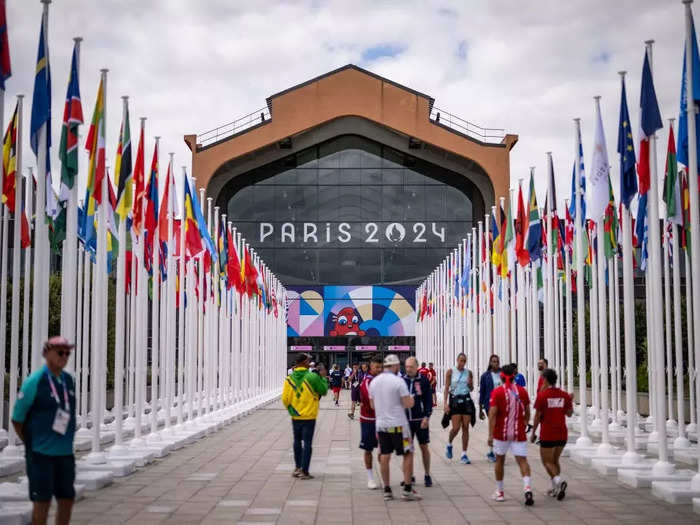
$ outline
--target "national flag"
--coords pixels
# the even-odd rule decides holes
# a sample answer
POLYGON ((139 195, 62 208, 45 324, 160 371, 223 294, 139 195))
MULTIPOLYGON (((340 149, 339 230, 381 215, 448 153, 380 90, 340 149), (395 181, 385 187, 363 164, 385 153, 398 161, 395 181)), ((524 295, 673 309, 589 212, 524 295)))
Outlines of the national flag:
POLYGON ((609 190, 608 186, 609 172, 609 165, 607 149, 601 113, 599 100, 596 100, 596 129, 592 161, 592 166, 588 189, 589 193, 588 205, 589 207, 589 216, 593 221, 597 222, 603 219, 609 200, 609 190))
POLYGON ((191 196, 193 207, 192 209, 201 238, 204 242, 204 246, 213 258, 217 258, 216 249, 208 229, 197 195, 197 191, 191 191, 191 196))
POLYGON ((639 194, 646 194, 650 187, 651 174, 650 163, 650 139, 653 134, 663 126, 657 101, 647 52, 645 51, 642 76, 640 99, 640 107, 639 138, 640 144, 637 168, 639 179, 639 194))
POLYGON ((153 154, 149 180, 146 193, 147 197, 144 227, 145 266, 150 276, 153 270, 152 266, 154 242, 158 232, 159 192, 158 169, 158 142, 155 143, 153 154))
POLYGON ((229 288, 234 287, 238 292, 240 294, 244 293, 243 284, 241 277, 241 266, 240 261, 233 238, 231 230, 228 227, 226 234, 229 251, 227 264, 228 284, 229 288))
POLYGON ((648 225, 647 216, 648 190, 647 192, 639 194, 636 222, 636 229, 635 234, 637 238, 638 246, 641 250, 640 255, 640 268, 645 271, 647 252, 646 247, 648 240, 648 225))
POLYGON ((121 220, 125 220, 132 209, 133 203, 133 171, 131 153, 129 110, 127 105, 125 109, 124 120, 121 127, 120 140, 119 144, 120 148, 120 152, 118 156, 118 165, 115 164, 115 170, 117 190, 117 212, 121 220))
POLYGON ((101 204, 102 200, 102 187, 106 172, 105 153, 105 132, 104 109, 104 91, 102 78, 99 85, 98 92, 90 128, 86 142, 86 148, 89 152, 88 179, 87 186, 89 194, 96 204, 101 204))
POLYGON ((582 211, 580 220, 582 224, 585 222, 586 212, 586 182, 584 164, 584 160, 580 127, 577 127, 576 141, 577 158, 574 162, 574 165, 572 170, 571 197, 569 208, 569 212, 574 220, 577 216, 577 212, 576 208, 577 204, 577 197, 575 189, 576 179, 576 162, 579 162, 579 171, 581 194, 581 205, 582 211))
POLYGON ((512 213, 512 202, 509 202, 505 233, 503 241, 503 248, 501 256, 501 276, 505 278, 508 276, 509 270, 509 266, 514 260, 514 233, 512 213))
MULTIPOLYGON (((33 93, 30 132, 30 147, 38 159, 39 146, 39 132, 42 126, 46 125, 45 132, 46 164, 46 173, 50 173, 51 121, 51 83, 48 42, 47 37, 48 13, 45 9, 42 15, 33 93)), ((39 203, 42 207, 45 203, 39 203)))
POLYGON ((6 130, 3 141, 2 166, 2 201, 7 207, 10 213, 14 214, 16 206, 15 199, 16 180, 17 148, 18 130, 19 122, 18 109, 19 105, 16 104, 15 110, 6 130))
POLYGON ((186 253, 191 257, 197 256, 205 248, 203 248, 197 224, 197 220, 194 211, 194 203, 188 178, 185 174, 184 187, 185 198, 184 202, 185 240, 186 253))
POLYGON ((133 217, 132 229, 136 237, 142 234, 144 220, 143 213, 144 208, 143 203, 146 198, 145 161, 145 155, 144 151, 145 145, 145 123, 142 119, 141 124, 139 143, 137 149, 136 159, 133 171, 133 177, 134 193, 132 217, 133 217))
POLYGON ((494 240, 492 250, 491 263, 497 268, 497 272, 500 273, 501 269, 502 256, 504 244, 504 240, 506 225, 506 215, 502 206, 499 207, 501 226, 499 231, 498 227, 494 229, 494 240))
POLYGON ((250 252, 247 247, 244 248, 245 258, 245 279, 246 291, 249 297, 251 297, 258 294, 258 290, 257 281, 258 273, 254 265, 252 264, 250 252))
POLYGON ((31 230, 29 222, 27 216, 25 208, 24 202, 22 203, 21 218, 20 230, 21 236, 21 248, 25 249, 31 246, 31 230))
POLYGON ((534 175, 531 173, 529 188, 529 199, 528 222, 529 224, 527 234, 526 248, 529 253, 530 260, 534 262, 540 259, 542 250, 542 225, 535 190, 534 175))
POLYGON ((68 192, 73 188, 78 172, 78 128, 83 122, 83 116, 79 86, 78 69, 78 43, 76 43, 73 50, 70 73, 64 110, 62 129, 59 151, 59 157, 61 161, 61 180, 60 201, 68 200, 68 192))
POLYGON ((687 170, 682 170, 680 174, 681 180, 681 200, 683 223, 680 240, 681 240, 681 247, 687 250, 690 250, 690 210, 689 199, 690 195, 687 174, 687 170))
POLYGON ((462 270, 461 283, 460 283, 463 290, 465 296, 469 296, 471 289, 471 245, 469 239, 464 249, 463 257, 464 261, 462 270))
POLYGON ((678 226, 683 224, 682 210, 680 194, 680 181, 678 175, 678 168, 676 156, 674 134, 673 127, 670 127, 666 162, 663 199, 666 205, 667 219, 678 226))
POLYGON ((565 219, 566 223, 565 228, 565 239, 564 241, 565 245, 570 252, 573 248, 574 240, 574 225, 573 218, 570 213, 569 208, 566 211, 565 219))
POLYGON ((638 190, 637 179, 635 169, 636 160, 635 155, 634 145, 627 102, 625 82, 623 77, 622 82, 617 151, 620 156, 620 181, 621 203, 629 209, 630 204, 638 190))
MULTIPOLYGON (((686 80, 687 74, 687 55, 686 57, 687 46, 684 45, 683 62, 681 85, 680 106, 678 133, 677 161, 687 167, 689 164, 687 106, 688 100, 686 80)), ((691 26, 691 33, 690 37, 692 45, 692 102, 695 107, 697 116, 697 104, 700 100, 700 52, 699 54, 693 18, 691 13, 690 28, 691 26)), ((700 118, 695 117, 696 136, 696 141, 700 142, 700 118)))
POLYGON ((11 65, 7 22, 6 13, 6 0, 0 0, 0 89, 4 91, 5 89, 5 82, 11 75, 11 65))
POLYGON ((525 246, 525 237, 528 226, 525 211, 522 190, 522 186, 519 187, 518 196, 517 213, 515 221, 515 251, 517 259, 520 265, 524 267, 528 265, 530 261, 529 253, 525 246))
POLYGON ((173 218, 176 211, 174 181, 172 171, 173 169, 172 162, 169 162, 166 175, 165 186, 159 211, 158 224, 158 234, 160 250, 159 258, 161 270, 161 275, 163 280, 167 279, 167 267, 168 245, 170 241, 168 223, 168 213, 173 218))
POLYGON ((614 195, 611 181, 608 176, 609 188, 609 203, 606 208, 604 220, 604 231, 605 235, 604 244, 605 257, 610 260, 617 251, 617 241, 618 223, 614 195))

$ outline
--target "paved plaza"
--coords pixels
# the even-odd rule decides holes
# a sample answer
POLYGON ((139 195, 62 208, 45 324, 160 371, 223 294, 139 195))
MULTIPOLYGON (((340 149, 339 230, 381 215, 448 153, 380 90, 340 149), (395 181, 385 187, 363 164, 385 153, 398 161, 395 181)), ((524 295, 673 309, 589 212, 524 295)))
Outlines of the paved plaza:
POLYGON ((653 498, 649 489, 629 489, 564 459, 562 465, 569 484, 566 500, 558 502, 544 495, 549 483, 534 445, 529 446, 536 502, 532 508, 525 508, 521 501, 522 483, 512 457, 507 460, 505 489, 507 502, 497 504, 490 499, 494 488, 492 465, 485 460, 487 425, 479 422, 473 430, 469 449, 472 465, 461 465, 456 458, 448 462, 443 455, 447 434, 440 426, 441 411, 431 419, 431 444, 434 486, 426 489, 422 483, 423 471, 419 453, 415 462, 417 489, 424 496, 421 502, 404 502, 399 499, 400 463, 394 458, 392 465, 392 482, 397 500, 384 503, 381 490, 369 491, 358 443, 360 431, 359 420, 352 421, 347 418, 348 392, 343 390, 341 408, 334 407, 327 396, 323 401, 316 429, 311 472, 317 478, 305 481, 292 478, 291 426, 288 415, 279 402, 267 406, 214 434, 96 492, 88 493, 74 508, 73 522, 77 524, 156 523, 188 524, 199 523, 353 524, 398 523, 402 524, 427 523, 444 525, 460 523, 515 523, 519 525, 575 523, 601 525, 610 523, 651 524, 699 523, 690 505, 672 506, 653 498))

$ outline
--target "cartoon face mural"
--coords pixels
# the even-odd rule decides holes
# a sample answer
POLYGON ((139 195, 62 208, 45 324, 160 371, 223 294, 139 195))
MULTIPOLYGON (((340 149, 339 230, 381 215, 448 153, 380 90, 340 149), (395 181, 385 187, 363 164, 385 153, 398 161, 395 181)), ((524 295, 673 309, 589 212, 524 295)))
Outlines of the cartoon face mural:
POLYGON ((291 286, 287 288, 287 333, 289 337, 336 336, 415 336, 415 314, 414 307, 415 287, 401 286, 327 286, 323 287, 291 286))
POLYGON ((361 320, 357 311, 351 307, 344 307, 336 314, 331 314, 333 324, 333 328, 329 332, 329 336, 342 336, 351 335, 364 336, 366 331, 361 330, 360 327, 361 320))

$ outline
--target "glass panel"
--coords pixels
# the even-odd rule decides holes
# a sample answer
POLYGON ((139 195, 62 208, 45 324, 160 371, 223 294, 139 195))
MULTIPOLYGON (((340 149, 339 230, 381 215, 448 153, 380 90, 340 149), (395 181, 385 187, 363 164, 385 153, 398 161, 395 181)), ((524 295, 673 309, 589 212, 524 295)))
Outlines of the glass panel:
POLYGON ((404 167, 404 154, 357 136, 343 136, 298 153, 295 159, 300 167, 284 168, 284 162, 270 164, 251 172, 252 185, 239 190, 228 202, 228 215, 248 241, 256 248, 266 262, 285 284, 419 284, 467 233, 471 232, 473 207, 470 198, 461 190, 443 183, 455 174, 423 162, 415 162, 412 168, 404 167), (283 233, 282 226, 289 222, 283 233))

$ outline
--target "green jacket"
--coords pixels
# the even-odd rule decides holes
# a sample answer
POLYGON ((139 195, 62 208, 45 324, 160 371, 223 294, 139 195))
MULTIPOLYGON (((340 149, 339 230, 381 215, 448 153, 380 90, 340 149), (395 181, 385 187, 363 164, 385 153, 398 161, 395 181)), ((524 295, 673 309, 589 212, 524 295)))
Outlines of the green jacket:
POLYGON ((325 379, 316 373, 310 372, 306 367, 298 367, 285 379, 282 396, 282 402, 285 407, 294 420, 309 420, 316 419, 319 407, 319 399, 327 393, 328 389, 328 384, 325 379))

